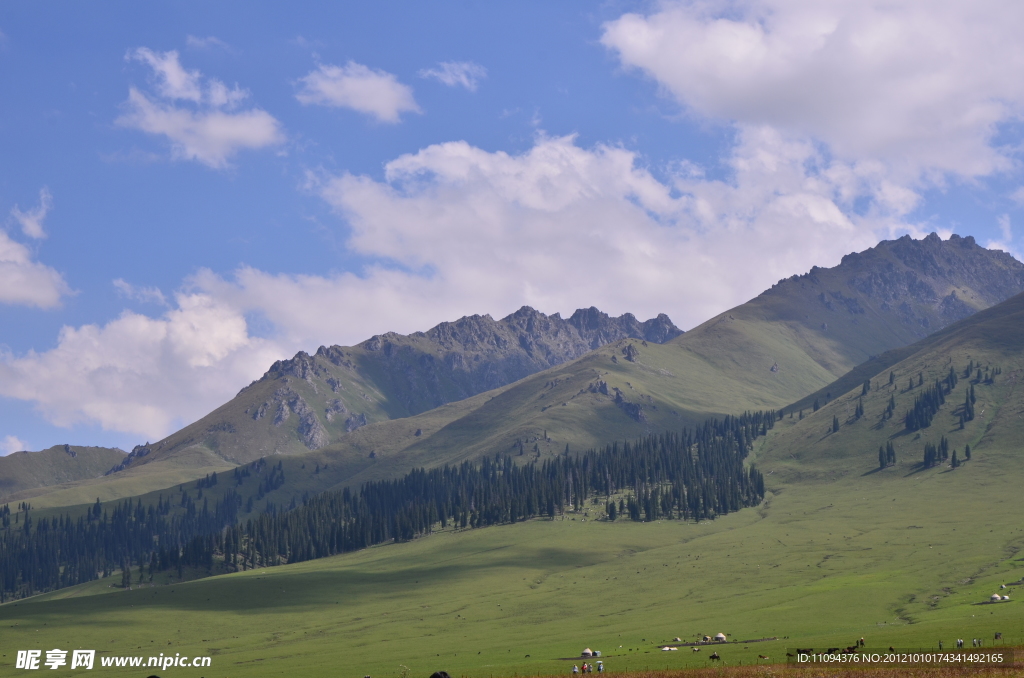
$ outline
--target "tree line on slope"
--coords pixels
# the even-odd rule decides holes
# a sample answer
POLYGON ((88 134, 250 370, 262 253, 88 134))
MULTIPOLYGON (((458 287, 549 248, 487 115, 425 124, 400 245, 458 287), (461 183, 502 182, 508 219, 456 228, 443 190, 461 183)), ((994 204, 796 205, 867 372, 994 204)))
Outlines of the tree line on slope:
MULTIPOLYGON (((754 440, 772 428, 776 415, 772 410, 708 421, 695 429, 647 436, 632 443, 616 444, 574 455, 568 452, 540 463, 516 464, 511 456, 500 455, 454 466, 414 470, 399 479, 366 482, 356 491, 347 489, 308 496, 291 510, 266 512, 239 522, 243 500, 237 489, 251 472, 265 469, 275 485, 283 481, 283 469, 260 460, 235 473, 235 483, 212 507, 201 492, 219 484, 214 475, 196 482, 196 500, 182 485, 178 500, 159 498, 155 506, 130 499, 118 503, 109 511, 98 502, 78 520, 64 514, 34 521, 29 511, 8 514, 0 536, 0 599, 5 600, 90 581, 122 570, 122 585, 131 585, 132 567, 140 567, 138 577, 166 570, 201 569, 210 573, 297 562, 343 553, 391 541, 405 541, 449 526, 468 529, 559 515, 569 508, 580 510, 588 499, 626 494, 630 503, 624 512, 633 520, 677 519, 704 520, 759 504, 765 492, 762 474, 744 462, 754 440)), ((260 481, 261 494, 268 483, 260 481)))

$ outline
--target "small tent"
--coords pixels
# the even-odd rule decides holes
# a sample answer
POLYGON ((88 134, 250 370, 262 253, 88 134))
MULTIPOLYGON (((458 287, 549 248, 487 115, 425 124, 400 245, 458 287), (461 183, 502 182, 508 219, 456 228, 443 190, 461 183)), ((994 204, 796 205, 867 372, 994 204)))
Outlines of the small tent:
POLYGON ((715 635, 714 640, 717 642, 724 642, 728 639, 724 633, 719 633, 715 635))
POLYGON ((998 602, 1002 599, 1000 595, 998 594, 993 594, 990 598, 991 603, 992 602, 998 602))
POLYGON ((582 657, 592 657, 593 655, 593 651, 589 648, 587 648, 582 651, 581 656, 582 657))

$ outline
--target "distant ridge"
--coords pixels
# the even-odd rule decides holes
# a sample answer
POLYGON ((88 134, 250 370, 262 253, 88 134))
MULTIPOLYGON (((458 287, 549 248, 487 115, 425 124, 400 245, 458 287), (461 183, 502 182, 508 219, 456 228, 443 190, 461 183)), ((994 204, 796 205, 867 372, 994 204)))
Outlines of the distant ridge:
POLYGON ((66 444, 54 446, 39 452, 19 451, 0 458, 0 504, 20 492, 82 480, 100 477, 113 464, 117 463, 127 455, 124 451, 116 448, 74 446, 66 444))
POLYGON ((353 347, 321 346, 313 355, 300 351, 293 358, 275 362, 262 378, 243 388, 235 398, 206 417, 159 442, 135 447, 129 456, 108 471, 113 473, 158 460, 187 448, 200 451, 210 464, 236 464, 275 454, 294 454, 322 448, 367 424, 414 415, 509 384, 540 371, 568 362, 604 345, 627 337, 660 344, 683 334, 664 313, 641 323, 630 313, 614 318, 593 307, 578 310, 566 320, 557 313, 548 315, 527 306, 495 322, 489 315, 471 315, 406 336, 395 333, 376 335, 353 347))

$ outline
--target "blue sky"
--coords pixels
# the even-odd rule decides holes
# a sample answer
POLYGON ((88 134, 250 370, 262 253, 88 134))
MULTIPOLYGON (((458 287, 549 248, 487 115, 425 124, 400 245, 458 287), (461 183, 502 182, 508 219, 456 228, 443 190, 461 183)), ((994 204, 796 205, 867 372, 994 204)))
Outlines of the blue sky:
POLYGON ((745 2, 495 2, 260 4, 4 3, 0 12, 0 453, 66 442, 125 446, 159 438, 224 402, 277 359, 324 344, 351 344, 383 331, 413 332, 471 312, 503 316, 524 304, 565 315, 584 305, 645 318, 665 311, 684 329, 757 294, 777 280, 897 235, 958 232, 1020 256, 1014 226, 1021 216, 1020 120, 1024 107, 1022 13, 1014 3, 902 2, 888 3, 752 0, 745 2))

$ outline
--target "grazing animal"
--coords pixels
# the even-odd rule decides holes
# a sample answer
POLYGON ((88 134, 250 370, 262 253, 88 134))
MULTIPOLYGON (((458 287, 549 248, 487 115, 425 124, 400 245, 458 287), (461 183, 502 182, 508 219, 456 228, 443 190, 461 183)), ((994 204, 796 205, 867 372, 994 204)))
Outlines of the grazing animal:
POLYGON ((721 660, 719 655, 716 651, 709 656, 709 659, 717 661, 717 660, 721 660))
POLYGON ((699 652, 700 650, 700 648, 698 647, 693 647, 692 650, 692 652, 699 652))
POLYGON ((759 654, 758 657, 758 659, 766 659, 766 660, 770 658, 769 656, 759 654))
POLYGON ((858 646, 856 644, 853 646, 849 646, 845 649, 845 653, 848 654, 855 654, 858 646))
POLYGON ((798 648, 796 649, 797 653, 809 654, 813 652, 813 648, 798 648))
POLYGON ((791 653, 786 653, 786 656, 789 657, 795 657, 795 655, 791 653))
POLYGON ((889 652, 893 652, 895 651, 893 647, 891 645, 889 648, 889 652))
POLYGON ((826 654, 832 654, 839 651, 840 648, 836 647, 832 647, 834 648, 829 648, 826 650, 826 654))

